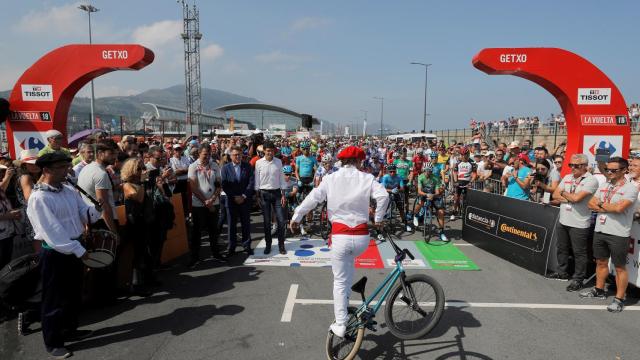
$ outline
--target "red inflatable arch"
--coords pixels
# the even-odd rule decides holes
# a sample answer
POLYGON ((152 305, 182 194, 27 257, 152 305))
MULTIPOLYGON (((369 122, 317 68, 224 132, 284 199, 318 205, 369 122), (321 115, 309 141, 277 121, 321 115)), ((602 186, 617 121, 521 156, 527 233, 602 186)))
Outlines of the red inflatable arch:
POLYGON ((45 55, 25 71, 14 86, 9 100, 11 112, 7 121, 7 134, 10 153, 15 157, 21 149, 42 148, 47 143, 42 134, 53 128, 62 132, 66 136, 66 129, 68 110, 76 92, 93 79, 109 72, 120 70, 140 70, 154 61, 153 51, 139 45, 100 44, 98 45, 69 45, 58 48, 45 55))
MULTIPOLYGON (((616 86, 601 70, 585 59, 569 51, 556 48, 488 48, 480 51, 472 60, 474 67, 490 75, 513 75, 533 81, 548 91, 555 97, 564 113, 567 127, 566 163, 572 154, 583 153, 589 157, 590 164, 595 167, 595 149, 606 148, 612 152, 612 156, 625 156, 629 153, 630 143, 630 130, 627 107, 624 98, 616 86)), ((562 173, 567 174, 569 169, 564 165, 562 173)))

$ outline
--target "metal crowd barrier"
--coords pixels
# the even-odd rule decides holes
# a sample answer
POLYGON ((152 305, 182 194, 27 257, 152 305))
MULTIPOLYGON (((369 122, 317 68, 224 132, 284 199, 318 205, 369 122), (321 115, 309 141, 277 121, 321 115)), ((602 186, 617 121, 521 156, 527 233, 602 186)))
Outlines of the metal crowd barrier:
POLYGON ((471 184, 471 188, 475 190, 492 193, 498 195, 504 195, 506 189, 505 188, 500 180, 492 178, 489 178, 485 180, 479 180, 471 184))

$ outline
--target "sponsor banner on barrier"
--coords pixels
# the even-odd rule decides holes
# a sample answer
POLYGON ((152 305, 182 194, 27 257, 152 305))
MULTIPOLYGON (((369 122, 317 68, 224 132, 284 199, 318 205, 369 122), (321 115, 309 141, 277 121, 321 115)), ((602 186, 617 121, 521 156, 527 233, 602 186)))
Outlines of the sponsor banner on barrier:
POLYGON ((555 226, 558 215, 558 208, 551 206, 511 198, 503 196, 474 190, 469 190, 467 198, 467 203, 463 225, 463 239, 491 253, 529 270, 544 275, 548 267, 554 269, 556 265, 547 263, 549 259, 549 252, 552 247, 555 226))
POLYGON ((595 156, 598 149, 608 150, 611 157, 616 156, 622 156, 623 142, 623 136, 619 135, 585 135, 583 138, 583 149, 582 153, 588 157, 589 165, 593 168, 596 173, 599 173, 595 156))
POLYGON ((611 88, 578 88, 577 105, 610 105, 611 101, 611 88))
POLYGON ((52 85, 48 84, 39 85, 35 84, 21 84, 22 96, 22 101, 42 101, 53 102, 53 92, 52 85))
POLYGON ((10 119, 13 121, 43 121, 47 122, 51 121, 50 113, 46 111, 42 112, 36 111, 11 111, 10 114, 10 119))
POLYGON ((623 115, 594 115, 588 114, 590 115, 581 115, 581 124, 585 126, 598 126, 621 125, 628 125, 627 116, 623 115))
POLYGON ((14 142, 14 146, 15 154, 19 155, 22 150, 35 149, 39 151, 45 147, 46 143, 44 137, 45 132, 31 131, 13 131, 14 142))

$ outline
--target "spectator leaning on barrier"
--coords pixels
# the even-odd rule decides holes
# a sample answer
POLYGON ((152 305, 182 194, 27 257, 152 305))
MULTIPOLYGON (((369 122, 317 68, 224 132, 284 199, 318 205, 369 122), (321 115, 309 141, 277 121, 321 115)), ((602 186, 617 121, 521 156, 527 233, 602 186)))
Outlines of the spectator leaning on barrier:
POLYGON ((569 166, 572 172, 563 178, 553 194, 553 199, 560 202, 559 222, 556 227, 557 239, 557 251, 558 267, 556 272, 549 275, 550 279, 565 281, 569 279, 569 257, 572 252, 575 264, 572 281, 567 287, 566 291, 577 291, 583 288, 583 282, 586 277, 588 258, 588 244, 591 222, 591 211, 588 206, 589 201, 598 188, 598 180, 588 172, 588 157, 583 154, 575 154, 571 159, 569 166))
POLYGON ((513 160, 513 169, 505 168, 505 173, 502 177, 503 185, 507 187, 506 196, 509 197, 524 200, 529 200, 529 191, 531 179, 529 176, 531 169, 527 166, 529 162, 527 154, 518 154, 513 160))
POLYGON ((628 166, 627 160, 620 157, 611 157, 606 164, 605 175, 608 181, 601 185, 596 193, 589 202, 589 208, 597 214, 595 231, 593 243, 593 252, 596 259, 596 284, 594 288, 580 293, 580 297, 606 299, 607 295, 604 288, 606 279, 609 273, 608 260, 611 259, 616 271, 616 296, 607 308, 611 312, 619 312, 623 310, 625 293, 628 283, 628 276, 626 265, 629 238, 634 214, 634 206, 638 196, 638 188, 624 177, 628 166))

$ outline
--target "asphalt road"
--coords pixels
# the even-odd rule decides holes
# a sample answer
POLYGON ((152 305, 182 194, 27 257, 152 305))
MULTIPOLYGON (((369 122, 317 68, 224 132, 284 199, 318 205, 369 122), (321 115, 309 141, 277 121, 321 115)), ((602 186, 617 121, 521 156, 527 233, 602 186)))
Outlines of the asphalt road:
MULTIPOLYGON (((280 321, 291 284, 298 284, 297 299, 331 300, 332 276, 330 269, 257 266, 242 266, 245 255, 238 255, 226 266, 207 260, 194 270, 186 269, 181 261, 161 273, 162 286, 150 297, 121 298, 115 305, 86 309, 81 318, 83 328, 95 330, 93 338, 68 345, 79 359, 325 359, 324 346, 328 326, 333 318, 332 305, 295 305, 290 322, 280 321)), ((359 357, 363 359, 640 359, 640 349, 636 341, 640 311, 627 310, 616 315, 603 310, 608 301, 586 301, 564 290, 567 283, 548 280, 465 243, 460 237, 460 220, 448 224, 450 233, 463 252, 480 267, 480 271, 427 271, 442 284, 448 301, 465 301, 471 303, 490 303, 494 306, 448 307, 439 325, 423 339, 412 341, 399 341, 386 330, 382 311, 376 316, 380 326, 377 333, 367 332, 359 357), (604 305, 597 310, 522 308, 523 304, 604 305)), ((18 337, 15 319, 0 323, 0 359, 43 359, 47 357, 40 332, 18 337)), ((386 270, 358 270, 356 277, 367 275, 369 279, 368 291, 386 275, 386 270)), ((261 219, 254 215, 254 231, 261 231, 261 219)), ((261 234, 253 232, 254 245, 262 238, 261 234)), ((419 240, 417 234, 402 238, 419 240)), ((629 299, 628 304, 635 304, 638 299, 629 299)))

